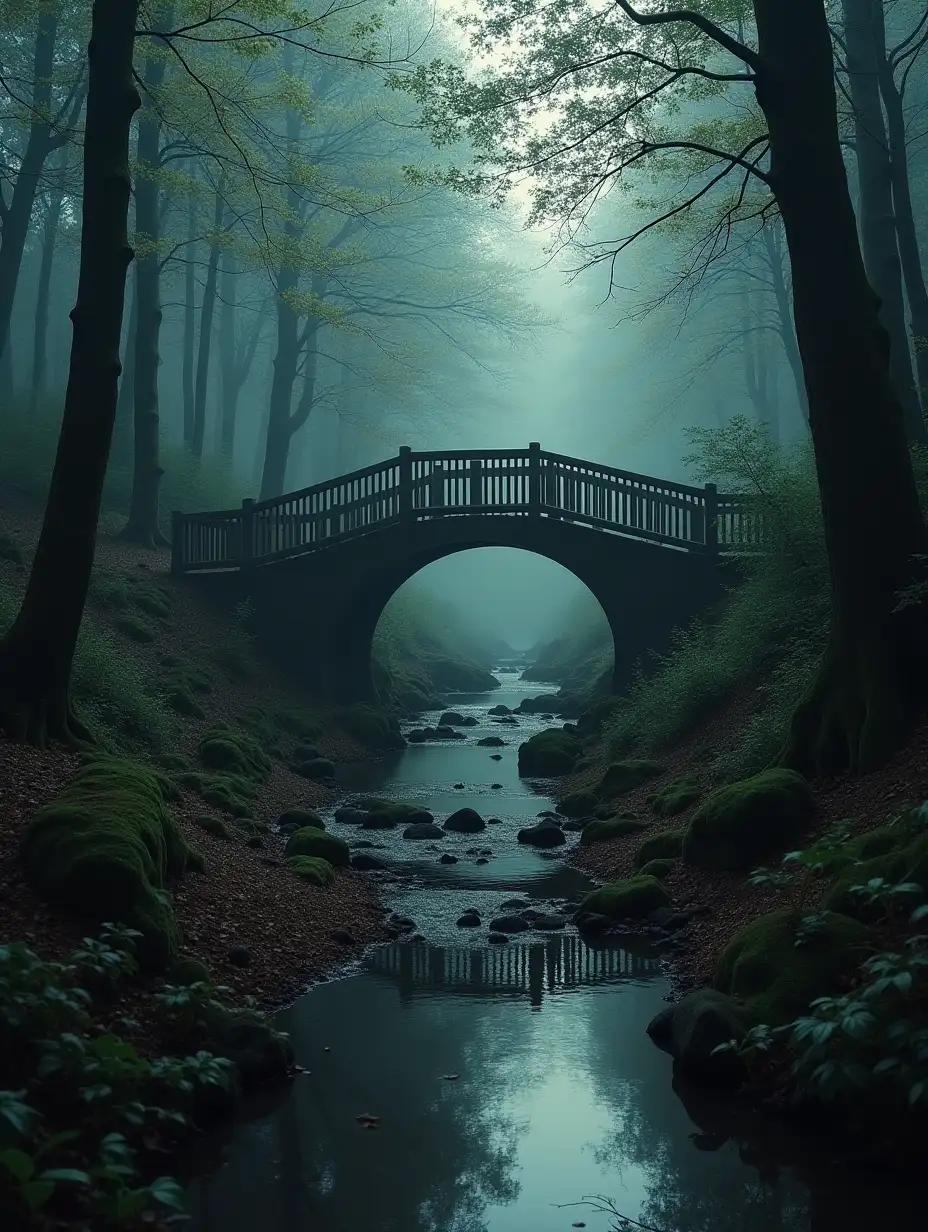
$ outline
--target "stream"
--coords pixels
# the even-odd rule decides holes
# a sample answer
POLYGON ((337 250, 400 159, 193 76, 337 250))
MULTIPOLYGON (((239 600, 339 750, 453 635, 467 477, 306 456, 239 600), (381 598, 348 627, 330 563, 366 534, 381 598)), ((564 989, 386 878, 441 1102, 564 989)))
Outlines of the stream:
MULTIPOLYGON (((516 895, 552 912, 583 895, 592 883, 562 861, 569 846, 543 853, 516 843, 516 832, 554 802, 517 775, 517 744, 551 721, 520 715, 518 727, 496 724, 486 711, 546 692, 545 686, 520 682, 516 670, 501 670, 499 691, 451 698, 452 708, 479 721, 460 741, 418 744, 377 763, 341 767, 345 796, 364 794, 424 805, 439 821, 463 806, 500 821, 478 834, 450 834, 435 842, 403 840, 401 830, 368 832, 326 819, 328 829, 351 842, 370 839, 388 871, 377 875, 389 909, 413 920, 426 941, 376 946, 342 977, 320 984, 277 1015, 278 1026, 290 1034, 302 1072, 290 1087, 247 1103, 228 1132, 208 1141, 189 1192, 190 1226, 200 1232, 560 1232, 579 1227, 609 1232, 618 1222, 582 1199, 602 1194, 623 1214, 661 1232, 904 1232, 923 1227, 924 1199, 836 1157, 824 1146, 710 1091, 682 1084, 673 1076, 671 1059, 652 1046, 644 1030, 668 992, 658 953, 643 943, 584 943, 574 930, 520 933, 504 944, 487 944, 487 924, 516 895), (455 922, 466 908, 478 909, 481 928, 459 928, 455 922), (510 742, 497 750, 475 742, 495 734, 510 742), (356 1119, 364 1113, 380 1119, 370 1131, 356 1119), (439 863, 443 851, 458 856, 457 863, 439 863)), ((438 711, 416 725, 436 723, 438 711)))

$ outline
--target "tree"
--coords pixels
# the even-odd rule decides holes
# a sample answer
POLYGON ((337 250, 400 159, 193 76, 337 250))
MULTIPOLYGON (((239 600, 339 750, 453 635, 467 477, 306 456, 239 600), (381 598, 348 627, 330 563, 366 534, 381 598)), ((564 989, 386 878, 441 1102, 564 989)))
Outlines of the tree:
MULTIPOLYGON (((504 187, 510 178, 530 171, 536 178, 535 215, 573 223, 610 184, 653 154, 669 148, 699 151, 705 160, 699 186, 680 195, 660 217, 679 214, 731 176, 761 181, 782 219, 791 263, 794 316, 806 387, 832 583, 832 612, 828 648, 811 691, 795 714, 782 762, 812 774, 871 770, 896 750, 924 682, 928 644, 922 606, 895 613, 899 595, 915 578, 926 540, 900 402, 890 378, 888 338, 863 263, 839 136, 832 47, 824 6, 817 0, 752 0, 756 45, 737 39, 707 14, 713 9, 641 11, 625 0, 606 10, 578 2, 569 14, 537 5, 510 7, 508 0, 489 0, 487 19, 474 32, 475 45, 482 50, 518 31, 521 41, 504 67, 475 84, 458 71, 433 65, 399 82, 421 99, 438 138, 470 137, 481 161, 476 170, 451 169, 447 179, 466 188, 504 187), (700 88, 752 87, 766 127, 760 134, 731 126, 738 143, 727 150, 710 145, 697 130, 654 125, 653 101, 675 91, 677 98, 693 83, 700 88), (525 131, 524 119, 543 110, 548 122, 543 130, 525 131)), ((639 232, 602 247, 597 259, 611 261, 639 232)), ((718 3, 722 22, 739 6, 718 3)))
POLYGON ((73 330, 70 369, 60 439, 40 537, 22 604, 14 623, 0 641, 0 726, 12 737, 43 745, 49 738, 72 742, 90 735, 74 713, 68 696, 71 667, 91 574, 102 491, 116 411, 120 340, 127 269, 132 259, 127 230, 130 193, 129 130, 141 102, 133 77, 132 56, 139 9, 138 0, 94 0, 88 54, 89 71, 84 150, 83 204, 79 285, 72 316, 73 330))

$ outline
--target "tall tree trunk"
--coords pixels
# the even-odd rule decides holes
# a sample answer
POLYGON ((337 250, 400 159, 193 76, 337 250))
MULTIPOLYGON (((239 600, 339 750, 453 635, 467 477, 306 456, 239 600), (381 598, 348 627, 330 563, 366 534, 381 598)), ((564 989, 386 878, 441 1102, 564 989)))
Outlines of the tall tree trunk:
POLYGON ((874 36, 881 95, 885 108, 889 143, 893 198, 898 245, 910 315, 910 327, 914 344, 919 387, 923 409, 928 407, 928 293, 921 261, 909 175, 909 154, 903 100, 887 58, 884 11, 881 4, 874 4, 874 36))
POLYGON ((55 245, 63 204, 63 192, 57 191, 50 196, 43 224, 42 249, 37 291, 34 328, 32 376, 30 397, 32 410, 36 406, 38 398, 45 390, 47 382, 47 337, 51 279, 54 261, 55 245))
POLYGON ((781 244, 772 226, 766 225, 762 229, 762 236, 766 251, 779 320, 778 330, 792 375, 799 407, 804 421, 808 424, 809 416, 808 399, 805 381, 786 281, 781 244))
POLYGON ((183 403, 183 439, 186 444, 192 444, 194 433, 195 317, 195 279, 196 241, 198 221, 197 198, 191 191, 188 208, 188 240, 186 248, 184 316, 182 373, 183 403))
POLYGON ((824 7, 815 0, 754 0, 760 55, 756 93, 767 120, 770 143, 770 178, 784 224, 791 261, 795 323, 809 397, 810 419, 832 583, 832 616, 828 649, 809 694, 796 712, 781 760, 807 773, 865 772, 883 763, 897 747, 925 676, 925 614, 920 605, 894 616, 899 591, 917 578, 916 559, 927 547, 901 405, 889 373, 889 340, 879 318, 877 299, 866 277, 839 139, 831 43, 824 7))
POLYGON ((13 738, 44 745, 48 739, 77 740, 90 735, 73 713, 69 693, 71 667, 91 575, 99 512, 116 410, 120 340, 127 269, 133 257, 126 232, 130 194, 129 130, 140 101, 133 77, 133 48, 138 19, 138 0, 94 0, 89 50, 89 83, 83 154, 84 172, 80 273, 76 303, 71 315, 73 328, 70 369, 60 437, 41 533, 23 602, 12 626, 0 642, 0 726, 13 738))
MULTIPOLYGON (((145 102, 138 121, 137 157, 138 171, 135 189, 135 221, 137 238, 143 250, 137 259, 136 282, 136 306, 137 318, 134 353, 134 456, 133 481, 128 520, 120 537, 150 548, 167 546, 168 541, 159 529, 159 491, 163 470, 160 464, 160 423, 159 400, 160 332, 163 316, 160 292, 161 262, 159 249, 160 225, 161 104, 158 94, 164 80, 166 61, 163 55, 147 59, 144 70, 145 102)), ((159 12, 159 23, 169 30, 173 22, 172 5, 159 12)))
POLYGON ((21 265, 39 182, 45 162, 54 145, 49 121, 58 19, 57 4, 39 5, 33 67, 32 120, 26 145, 17 173, 9 206, 6 212, 0 237, 0 348, 8 345, 13 306, 21 265))
POLYGON ((928 439, 912 364, 904 310, 901 268, 897 246, 889 152, 882 111, 875 43, 875 9, 882 6, 882 0, 842 0, 849 86, 855 119, 855 148, 858 173, 861 229, 864 263, 870 282, 880 301, 880 319, 889 336, 891 378, 902 405, 909 439, 923 444, 928 439))
POLYGON ((318 357, 316 337, 318 332, 318 326, 314 326, 308 333, 306 353, 303 366, 303 385, 299 402, 290 424, 291 447, 289 460, 291 464, 285 479, 287 491, 308 485, 305 475, 307 468, 306 456, 308 432, 304 430, 310 417, 315 400, 316 383, 318 367, 318 357), (293 458, 292 443, 302 431, 302 439, 298 442, 297 459, 293 458))
POLYGON ((224 264, 222 283, 222 301, 220 317, 219 340, 221 372, 221 406, 220 447, 224 456, 232 458, 234 451, 235 425, 239 392, 241 387, 238 379, 236 346, 237 288, 237 268, 235 255, 227 252, 224 264))
POLYGON ((215 306, 221 233, 224 214, 224 181, 220 180, 215 196, 214 217, 214 232, 211 241, 204 292, 200 316, 200 326, 194 397, 194 424, 192 448, 195 456, 201 459, 203 452, 206 421, 206 406, 213 320, 215 306))
POLYGON ((15 397, 15 380, 12 351, 12 347, 3 345, 0 349, 0 405, 10 405, 15 397))
POLYGON ((285 491, 286 470, 291 434, 291 408, 293 389, 297 374, 299 357, 299 321, 287 297, 297 286, 297 273, 292 267, 285 266, 280 270, 277 282, 277 346, 271 390, 263 472, 259 499, 263 501, 280 495, 285 491))

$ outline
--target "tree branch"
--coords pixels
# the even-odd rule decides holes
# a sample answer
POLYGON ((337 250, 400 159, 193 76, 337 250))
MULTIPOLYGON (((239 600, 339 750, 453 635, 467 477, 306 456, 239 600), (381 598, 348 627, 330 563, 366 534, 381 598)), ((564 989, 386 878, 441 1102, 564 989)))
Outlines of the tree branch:
POLYGON ((762 60, 759 54, 729 35, 720 27, 701 14, 688 10, 673 10, 657 13, 643 14, 634 9, 628 0, 614 0, 619 8, 637 24, 642 26, 687 23, 697 28, 733 56, 756 70, 762 67, 762 60))

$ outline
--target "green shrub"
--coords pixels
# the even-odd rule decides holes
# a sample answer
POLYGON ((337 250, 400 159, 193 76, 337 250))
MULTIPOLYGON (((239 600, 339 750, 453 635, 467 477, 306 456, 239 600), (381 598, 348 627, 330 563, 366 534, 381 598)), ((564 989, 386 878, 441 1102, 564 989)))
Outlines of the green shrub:
POLYGON ((642 759, 618 761, 610 765, 603 776, 597 788, 598 794, 605 799, 613 799, 620 795, 626 794, 652 779, 664 773, 664 767, 655 762, 642 759))
POLYGON ((635 868, 640 869, 649 862, 656 859, 675 859, 681 857, 685 830, 682 828, 661 831, 650 836, 636 850, 633 861, 635 868))
POLYGON ((808 783, 800 774, 784 769, 771 769, 736 783, 717 789, 696 810, 686 830, 683 843, 683 857, 686 862, 705 868, 735 870, 751 868, 759 862, 794 845, 815 812, 814 796, 808 783))
POLYGON ((148 623, 131 613, 127 613, 118 617, 114 622, 115 628, 131 640, 140 644, 150 644, 156 640, 156 633, 148 623))
POLYGON ((177 928, 165 887, 170 877, 181 875, 188 867, 202 867, 202 860, 189 848, 166 807, 162 788, 156 776, 132 762, 99 756, 80 769, 69 785, 31 820, 23 836, 21 854, 29 880, 46 900, 96 922, 111 920, 126 924, 141 932, 140 955, 146 963, 163 966, 177 949, 177 928))
POLYGON ((580 835, 580 846, 588 846, 599 842, 610 841, 625 837, 631 834, 639 833, 647 828, 647 823, 633 818, 612 818, 603 820, 596 820, 585 826, 580 835))
POLYGON ((657 878, 640 874, 601 887, 587 894, 581 903, 581 910, 616 918, 642 919, 659 908, 668 906, 670 901, 667 892, 657 878))
POLYGON ((322 858, 334 867, 347 866, 350 858, 350 851, 347 843, 335 836, 313 827, 306 827, 291 834, 287 840, 285 850, 285 856, 310 856, 322 858))
POLYGON ((338 709, 335 716, 336 720, 344 730, 368 748, 385 751, 395 749, 405 748, 406 742, 401 733, 396 718, 373 706, 360 703, 338 709))
POLYGON ((285 860, 286 866, 299 878, 314 885, 322 887, 329 885, 334 881, 335 874, 332 865, 324 858, 305 855, 288 856, 285 860))
POLYGON ((740 1000, 755 1020, 777 1026, 806 1011, 813 999, 836 991, 842 977, 859 966, 870 934, 865 926, 843 915, 829 912, 822 917, 821 927, 807 937, 804 944, 797 944, 802 917, 790 908, 779 908, 752 921, 731 938, 717 960, 714 982, 716 987, 740 1000))
POLYGON ((702 793, 696 781, 690 777, 684 777, 674 781, 666 786, 654 795, 651 800, 651 810, 663 817, 669 817, 677 815, 699 801, 702 793))
POLYGON ((928 898, 928 833, 923 824, 918 828, 905 824, 907 819, 902 819, 902 824, 882 828, 847 844, 848 862, 825 895, 824 903, 827 908, 864 920, 876 921, 897 911, 905 911, 928 898))

